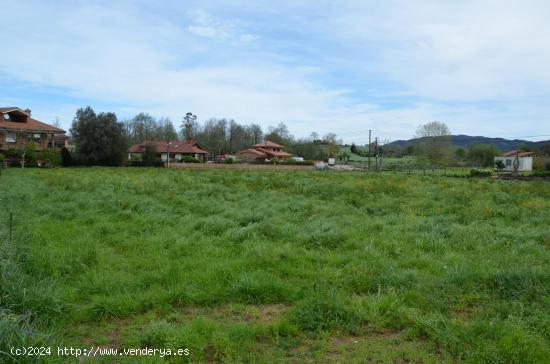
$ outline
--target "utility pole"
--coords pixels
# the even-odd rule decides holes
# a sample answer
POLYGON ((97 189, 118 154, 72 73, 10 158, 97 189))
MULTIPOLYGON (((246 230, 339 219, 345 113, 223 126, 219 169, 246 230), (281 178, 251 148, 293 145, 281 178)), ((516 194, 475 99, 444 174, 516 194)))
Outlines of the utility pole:
POLYGON ((171 166, 169 165, 170 161, 170 142, 171 141, 167 140, 167 167, 171 166))
POLYGON ((368 169, 370 172, 371 164, 371 134, 372 130, 369 129, 369 137, 368 154, 368 169))
POLYGON ((378 156, 378 137, 375 137, 375 156, 376 166, 376 170, 379 171, 378 156))

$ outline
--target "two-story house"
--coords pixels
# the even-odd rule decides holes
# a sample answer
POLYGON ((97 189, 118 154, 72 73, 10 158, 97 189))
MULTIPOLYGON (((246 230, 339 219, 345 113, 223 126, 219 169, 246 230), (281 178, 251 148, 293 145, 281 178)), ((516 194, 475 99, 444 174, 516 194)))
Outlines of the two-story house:
POLYGON ((267 140, 260 143, 254 145, 249 149, 244 150, 237 153, 237 156, 241 159, 245 161, 263 160, 280 159, 289 159, 292 155, 283 151, 283 146, 273 142, 267 140))
POLYGON ((32 118, 31 114, 31 110, 27 109, 24 110, 17 107, 2 107, 0 110, 0 150, 16 149, 23 148, 28 142, 32 141, 37 144, 38 149, 55 148, 55 135, 65 134, 64 130, 42 122, 32 118))

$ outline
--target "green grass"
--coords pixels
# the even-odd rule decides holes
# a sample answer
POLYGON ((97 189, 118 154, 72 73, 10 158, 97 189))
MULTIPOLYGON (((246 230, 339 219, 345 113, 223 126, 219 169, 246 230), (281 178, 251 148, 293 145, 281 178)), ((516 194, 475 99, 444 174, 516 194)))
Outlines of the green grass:
MULTIPOLYGON (((0 362, 13 360, 1 353, 16 345, 71 345, 75 346, 189 348, 188 358, 141 358, 140 362, 304 362, 390 362, 544 363, 550 355, 550 253, 550 184, 546 182, 525 182, 384 173, 378 174, 315 172, 244 172, 240 171, 101 168, 5 170, 0 181, 0 362), (13 241, 9 245, 7 226, 10 212, 14 213, 13 241)), ((44 357, 37 360, 64 362, 71 358, 44 357)), ((118 357, 119 362, 135 362, 137 357, 118 357)))

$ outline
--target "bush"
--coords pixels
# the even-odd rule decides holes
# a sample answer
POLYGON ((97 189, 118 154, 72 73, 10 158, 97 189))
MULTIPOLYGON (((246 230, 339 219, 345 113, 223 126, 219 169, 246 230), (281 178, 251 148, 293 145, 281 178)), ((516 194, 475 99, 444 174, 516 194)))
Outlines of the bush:
POLYGON ((489 177, 493 176, 493 171, 488 170, 472 169, 470 171, 470 177, 489 177))
POLYGON ((61 150, 60 154, 61 158, 61 162, 62 166, 66 167, 70 166, 74 164, 73 159, 71 154, 67 148, 63 147, 61 150))
POLYGON ((38 154, 37 149, 37 145, 36 143, 31 141, 26 144, 24 148, 25 152, 25 166, 31 167, 32 166, 36 166, 37 164, 38 154))
POLYGON ((201 163, 201 161, 191 156, 186 155, 186 156, 183 157, 182 160, 183 163, 201 163))
POLYGON ((36 153, 36 157, 37 161, 42 161, 42 166, 46 167, 50 167, 59 166, 62 164, 62 159, 60 151, 57 149, 46 149, 36 153))
POLYGON ((505 169, 505 165, 503 161, 501 160, 497 160, 495 163, 495 168, 500 171, 505 169))
POLYGON ((229 157, 230 158, 226 158, 224 161, 225 164, 234 164, 235 162, 235 160, 233 158, 229 157))
POLYGON ((10 148, 12 149, 8 149, 5 153, 5 157, 8 159, 13 158, 19 158, 21 157, 21 153, 18 149, 10 148))

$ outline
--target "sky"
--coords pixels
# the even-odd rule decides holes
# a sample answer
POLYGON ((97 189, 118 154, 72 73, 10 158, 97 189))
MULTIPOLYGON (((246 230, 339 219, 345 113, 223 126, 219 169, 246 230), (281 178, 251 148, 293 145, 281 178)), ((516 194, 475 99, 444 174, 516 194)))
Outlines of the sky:
POLYGON ((436 0, 242 1, 142 1, 138 0, 116 1, 52 1, 0 0, 3 15, 0 24, 0 39, 4 54, 0 58, 0 105, 30 108, 35 118, 52 124, 57 117, 64 128, 68 130, 77 108, 91 105, 97 112, 113 110, 122 121, 143 111, 157 117, 169 117, 178 128, 185 112, 193 112, 201 122, 211 118, 230 118, 242 123, 258 123, 264 128, 284 122, 293 135, 306 138, 313 130, 321 135, 332 131, 346 142, 367 143, 369 129, 383 141, 412 138, 418 125, 435 120, 446 123, 453 134, 462 134, 534 140, 550 140, 550 2, 543 0, 436 0))

